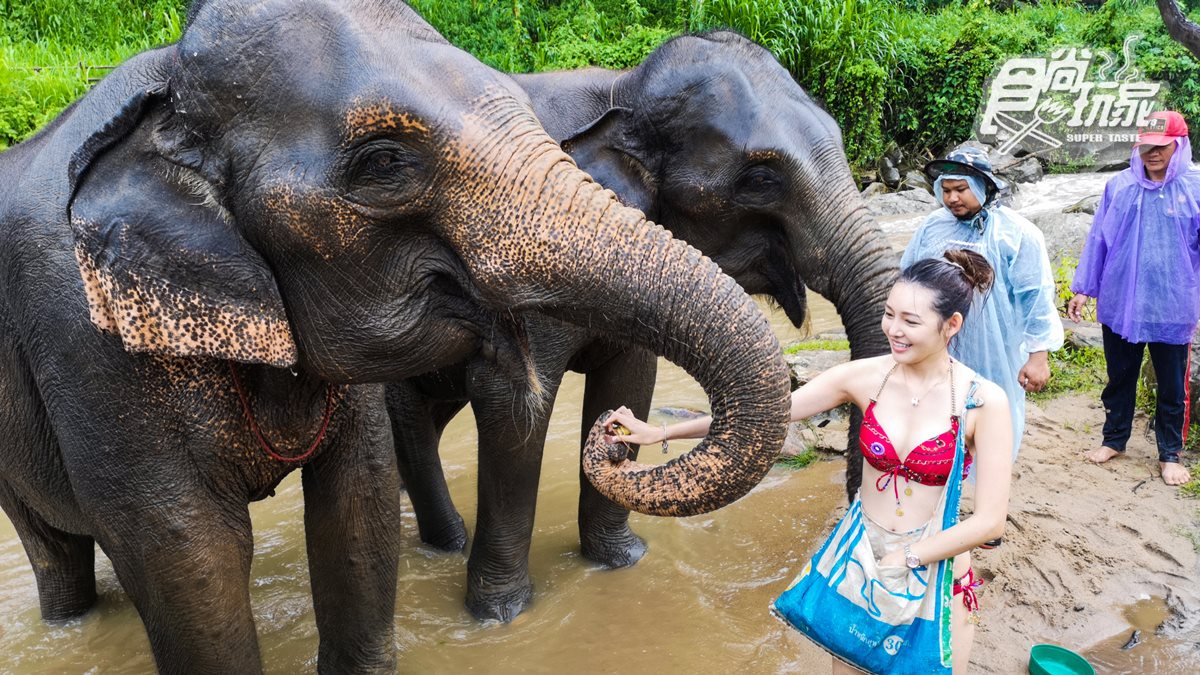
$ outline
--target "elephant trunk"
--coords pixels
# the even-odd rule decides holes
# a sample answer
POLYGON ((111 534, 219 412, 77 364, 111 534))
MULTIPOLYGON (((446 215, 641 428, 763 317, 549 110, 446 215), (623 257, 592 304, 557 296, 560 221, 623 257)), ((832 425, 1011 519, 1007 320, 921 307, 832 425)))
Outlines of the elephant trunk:
POLYGON ((853 232, 853 236, 838 244, 822 274, 807 278, 812 289, 830 301, 838 312, 850 343, 851 355, 854 359, 879 355, 888 351, 887 340, 880 327, 887 296, 898 274, 898 261, 877 224, 863 206, 858 210, 843 215, 843 220, 835 226, 836 230, 853 232))
MULTIPOLYGON (((520 147, 516 156, 496 163, 505 175, 478 176, 468 185, 477 192, 469 208, 493 210, 456 219, 463 227, 449 235, 482 290, 495 295, 497 305, 542 312, 648 348, 679 365, 696 378, 711 399, 714 419, 710 433, 694 450, 663 465, 646 465, 627 461, 602 439, 602 419, 592 429, 584 455, 584 471, 600 492, 622 507, 648 514, 686 516, 717 509, 744 495, 761 480, 773 463, 785 436, 789 402, 788 377, 778 342, 756 304, 716 264, 634 210, 621 205, 612 192, 599 186, 546 136, 534 118, 518 115, 505 126, 510 142, 520 147)), ((462 171, 479 164, 463 162, 462 171)))
POLYGON ((806 201, 819 205, 809 222, 799 224, 796 235, 791 237, 793 260, 802 273, 807 286, 829 300, 838 311, 850 343, 852 358, 875 356, 888 351, 888 343, 879 326, 887 296, 898 274, 898 260, 881 228, 871 215, 858 192, 840 149, 825 162, 827 169, 818 173, 825 177, 822 198, 806 201), (830 184, 839 186, 833 190, 828 189, 830 184))

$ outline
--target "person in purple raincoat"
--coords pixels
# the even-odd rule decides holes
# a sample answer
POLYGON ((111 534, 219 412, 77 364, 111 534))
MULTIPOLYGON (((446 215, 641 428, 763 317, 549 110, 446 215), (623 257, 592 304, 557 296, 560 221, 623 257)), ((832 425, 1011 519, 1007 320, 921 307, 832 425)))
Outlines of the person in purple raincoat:
POLYGON ((1186 122, 1177 111, 1152 112, 1138 135, 1129 168, 1108 180, 1071 286, 1075 294, 1068 304, 1068 316, 1077 323, 1089 298, 1097 298, 1097 318, 1102 325, 1108 382, 1101 395, 1106 415, 1101 446, 1085 452, 1086 459, 1100 464, 1123 454, 1131 433, 1137 382, 1144 351, 1148 346, 1158 384, 1155 429, 1162 478, 1169 486, 1187 483, 1191 476, 1180 460, 1190 415, 1187 391, 1190 345, 1200 312, 1200 172, 1190 167, 1191 151, 1186 122))

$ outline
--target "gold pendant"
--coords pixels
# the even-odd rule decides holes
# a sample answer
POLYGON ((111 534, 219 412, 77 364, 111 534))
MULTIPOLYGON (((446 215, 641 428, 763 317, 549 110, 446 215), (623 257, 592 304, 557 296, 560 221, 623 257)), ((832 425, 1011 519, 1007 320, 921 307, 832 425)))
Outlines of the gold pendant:
POLYGON ((906 487, 904 494, 907 496, 912 496, 913 493, 911 487, 906 487))
POLYGON ((899 516, 903 516, 904 514, 903 509, 901 508, 897 508, 896 511, 896 515, 899 516))

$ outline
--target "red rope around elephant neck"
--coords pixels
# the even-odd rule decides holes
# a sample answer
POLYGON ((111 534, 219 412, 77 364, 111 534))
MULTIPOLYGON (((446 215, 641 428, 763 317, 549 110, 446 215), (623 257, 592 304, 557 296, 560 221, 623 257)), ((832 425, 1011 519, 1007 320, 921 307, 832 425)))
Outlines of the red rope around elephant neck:
POLYGON ((278 461, 288 463, 299 463, 310 457, 322 441, 327 431, 333 408, 333 384, 327 384, 325 413, 318 434, 309 447, 301 454, 290 457, 280 455, 262 434, 254 415, 234 363, 230 360, 229 365, 234 385, 238 395, 250 428, 263 451, 272 458, 278 461))

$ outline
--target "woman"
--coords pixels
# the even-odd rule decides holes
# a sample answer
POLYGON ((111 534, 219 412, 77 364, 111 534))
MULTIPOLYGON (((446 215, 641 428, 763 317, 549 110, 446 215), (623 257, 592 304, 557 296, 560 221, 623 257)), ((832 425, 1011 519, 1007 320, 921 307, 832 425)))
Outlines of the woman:
MULTIPOLYGON (((976 292, 986 293, 994 275, 985 258, 971 251, 951 250, 941 259, 923 259, 904 270, 889 295, 881 325, 891 346, 891 354, 854 361, 831 368, 791 394, 791 420, 798 421, 850 401, 864 411, 860 448, 865 458, 863 486, 859 494, 869 539, 879 567, 918 567, 953 558, 954 596, 951 617, 951 644, 954 673, 965 672, 974 632, 972 617, 976 608, 970 550, 1003 534, 1010 488, 1012 438, 1009 407, 1004 390, 949 357, 948 344, 961 328, 976 292), (920 537, 933 518, 952 465, 957 433, 965 433, 964 471, 973 462, 977 474, 974 514, 953 526, 924 538, 920 537), (974 381, 976 406, 958 429, 964 401, 974 381)), ((611 416, 607 427, 624 426, 606 440, 649 445, 673 438, 701 438, 709 431, 710 416, 665 427, 652 427, 622 408, 611 416)), ((833 673, 857 672, 834 657, 833 673)))

